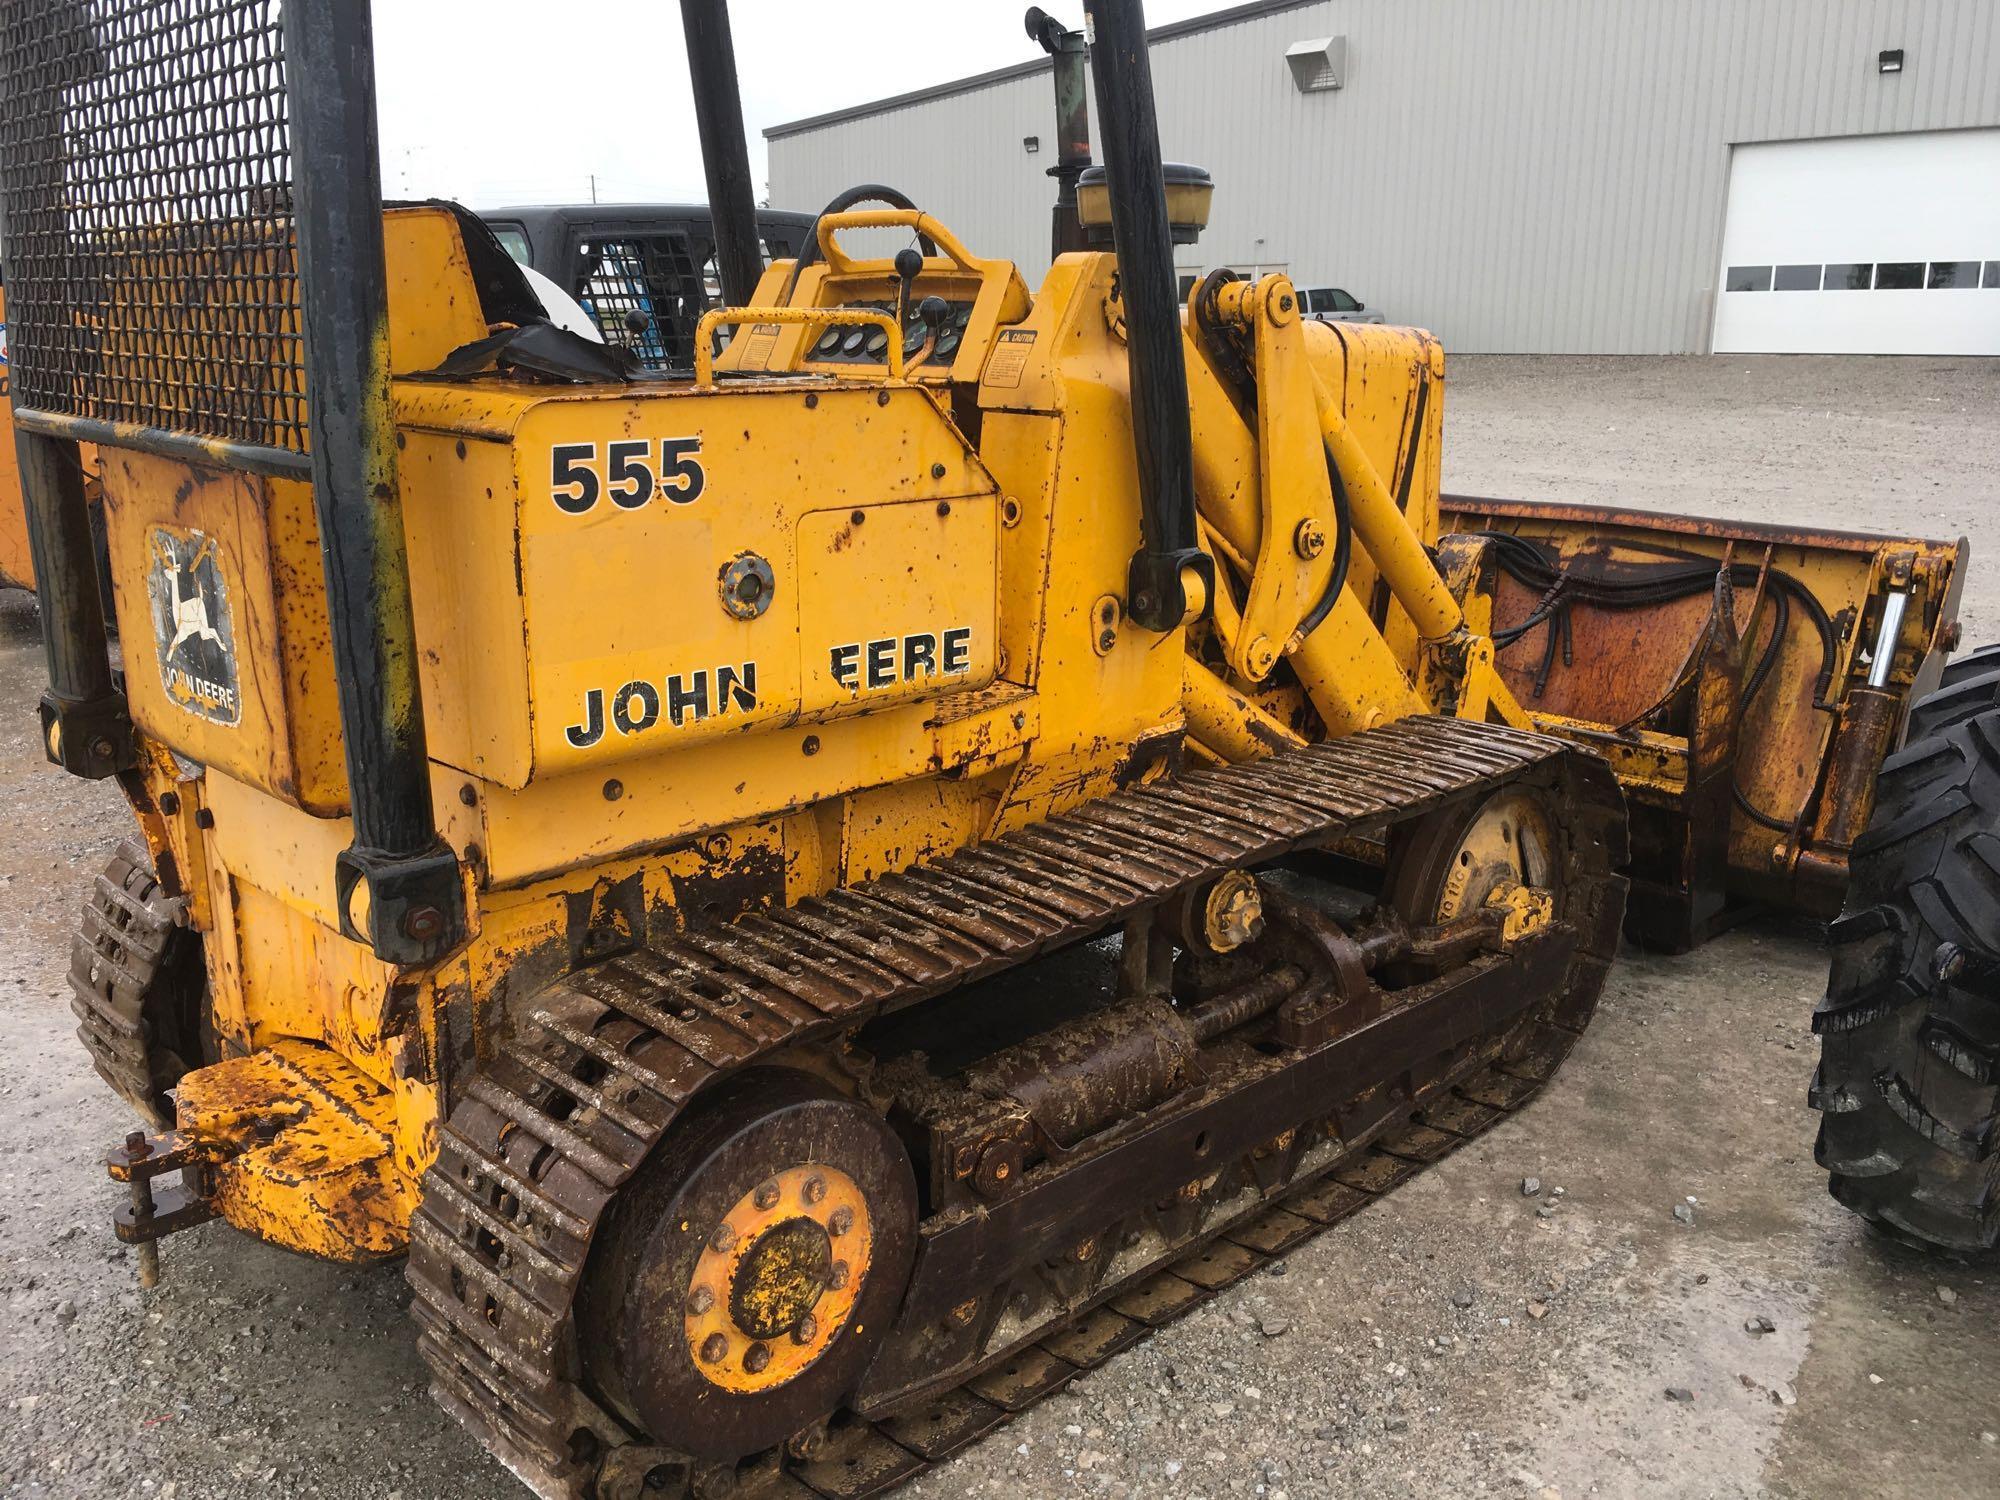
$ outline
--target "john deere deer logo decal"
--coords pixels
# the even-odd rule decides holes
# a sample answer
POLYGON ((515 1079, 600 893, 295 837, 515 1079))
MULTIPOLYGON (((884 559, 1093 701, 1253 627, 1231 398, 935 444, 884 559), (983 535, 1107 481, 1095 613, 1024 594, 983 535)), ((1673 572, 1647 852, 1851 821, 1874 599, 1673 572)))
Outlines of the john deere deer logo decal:
POLYGON ((240 720, 241 704, 232 617, 214 539, 200 532, 156 527, 149 533, 148 591, 163 686, 169 699, 188 713, 231 727, 240 720))

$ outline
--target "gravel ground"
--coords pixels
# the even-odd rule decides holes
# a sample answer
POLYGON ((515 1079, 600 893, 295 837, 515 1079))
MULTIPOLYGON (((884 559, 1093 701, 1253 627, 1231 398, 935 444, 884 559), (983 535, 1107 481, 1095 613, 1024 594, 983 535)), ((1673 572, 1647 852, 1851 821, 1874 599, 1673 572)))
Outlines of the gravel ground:
MULTIPOLYGON (((1626 955, 1588 1036, 1540 1102, 1402 1189, 1098 1372, 912 1488, 911 1495, 1615 1496, 1952 1497, 2000 1493, 2000 1292, 1994 1272, 1922 1260, 1883 1246, 1828 1200, 1811 1156, 1809 1013, 1824 976, 1819 934, 1792 925, 1741 928, 1684 960, 1626 955)), ((0 595, 0 968, 0 1292, 0 1495, 205 1500, 277 1494, 434 1500, 522 1494, 424 1396, 397 1268, 357 1273, 293 1258, 211 1225, 169 1243, 162 1289, 142 1296, 106 1227, 113 1197, 97 1156, 129 1126, 73 1042, 62 977, 74 904, 128 820, 113 793, 63 778, 39 763, 31 721, 42 668, 32 601, 0 595)), ((1995 540, 1987 477, 2000 471, 2000 361, 1744 359, 1464 359, 1452 366, 1448 488, 1995 540)), ((2000 637, 2000 572, 1987 568, 1966 592, 1967 640, 2000 637)))

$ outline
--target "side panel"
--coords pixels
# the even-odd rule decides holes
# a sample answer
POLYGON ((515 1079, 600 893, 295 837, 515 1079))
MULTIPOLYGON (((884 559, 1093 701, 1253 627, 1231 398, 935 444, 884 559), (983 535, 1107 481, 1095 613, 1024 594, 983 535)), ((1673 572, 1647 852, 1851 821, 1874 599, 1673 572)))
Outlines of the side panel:
POLYGON ((324 593, 309 488, 303 484, 265 481, 238 472, 204 469, 130 450, 104 449, 102 475, 110 560, 133 719, 148 735, 187 758, 223 771, 318 815, 344 813, 346 790, 332 680, 324 593))
POLYGON ((454 408, 451 392, 433 392, 406 449, 412 566, 433 757, 510 788, 807 721, 816 723, 988 686, 998 674, 998 504, 993 479, 926 393, 843 388, 696 392, 681 387, 673 395, 545 399, 517 410, 454 408))

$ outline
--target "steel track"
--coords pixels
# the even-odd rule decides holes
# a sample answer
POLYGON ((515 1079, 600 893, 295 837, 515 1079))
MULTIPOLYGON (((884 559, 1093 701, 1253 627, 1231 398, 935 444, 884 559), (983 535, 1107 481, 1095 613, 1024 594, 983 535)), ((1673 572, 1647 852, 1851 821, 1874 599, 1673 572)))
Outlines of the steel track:
POLYGON ((1623 816, 1615 783, 1601 763, 1545 737, 1452 720, 1417 718, 1326 745, 1122 792, 939 862, 604 962, 549 986, 450 1113, 412 1230, 413 1307, 435 1397, 543 1500, 584 1500, 619 1488, 597 1478, 602 1443, 625 1440, 581 1390, 571 1311, 594 1233, 617 1193, 688 1103, 716 1079, 786 1048, 837 1037, 864 1021, 1098 933, 1216 874, 1388 826, 1519 780, 1547 784, 1568 827, 1578 950, 1560 989, 1496 1026, 1485 1045, 1414 1093, 1383 1087, 1328 1113, 1344 1155, 1284 1153, 1280 1177, 1197 1216, 1172 1265, 1091 1292, 1062 1330, 1003 1350, 963 1385, 865 1421, 849 1416, 805 1463, 774 1454, 744 1467, 736 1494, 858 1500, 901 1483, 1382 1192, 1520 1106, 1552 1074, 1587 1021, 1615 947, 1623 903, 1623 816))
POLYGON ((167 895, 154 874, 145 848, 135 839, 122 840, 104 870, 96 877, 72 945, 70 971, 71 1007, 79 1022, 77 1033, 101 1078, 155 1129, 171 1129, 172 1115, 165 1096, 179 1074, 162 1055, 168 1038, 158 1035, 167 1019, 150 1002, 177 939, 184 935, 185 901, 167 895))

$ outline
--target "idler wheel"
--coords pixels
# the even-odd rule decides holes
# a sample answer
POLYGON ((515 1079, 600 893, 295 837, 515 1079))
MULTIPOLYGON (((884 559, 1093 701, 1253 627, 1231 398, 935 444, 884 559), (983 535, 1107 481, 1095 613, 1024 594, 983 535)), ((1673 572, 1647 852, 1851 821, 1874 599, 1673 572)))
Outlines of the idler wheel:
POLYGON ((803 1072, 760 1068, 732 1081, 666 1138, 626 1190, 593 1254, 580 1307, 583 1353, 597 1391, 656 1442, 702 1458, 732 1459, 770 1448, 833 1412, 854 1389, 894 1317, 914 1259, 917 1202, 913 1173, 900 1143, 883 1119, 803 1072))

